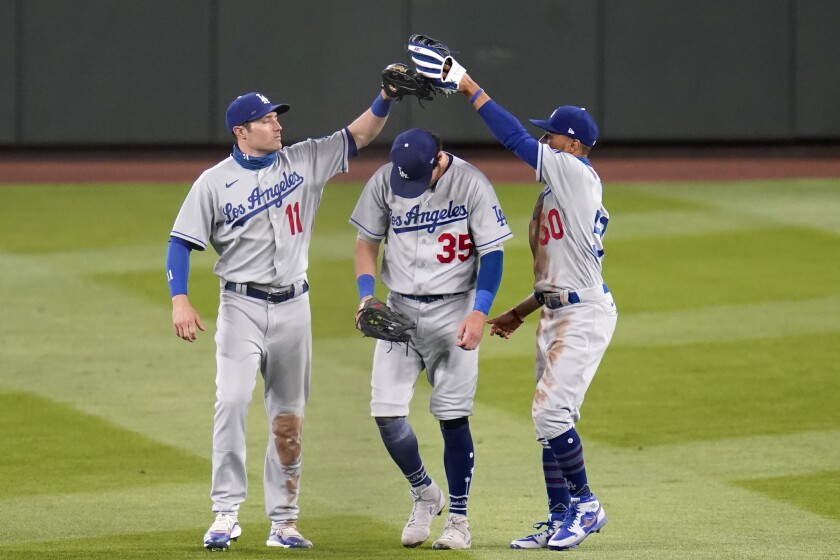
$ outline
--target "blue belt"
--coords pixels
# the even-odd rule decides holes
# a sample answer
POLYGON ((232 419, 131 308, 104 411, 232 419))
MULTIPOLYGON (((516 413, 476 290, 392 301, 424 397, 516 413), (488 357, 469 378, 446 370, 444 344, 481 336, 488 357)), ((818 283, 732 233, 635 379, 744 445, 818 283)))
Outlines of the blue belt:
POLYGON ((405 294, 393 292, 403 298, 415 301, 426 304, 431 303, 445 299, 465 294, 466 292, 455 293, 451 294, 431 295, 417 295, 405 294))
POLYGON ((539 303, 551 309, 557 309, 566 305, 581 303, 583 301, 592 301, 600 298, 604 294, 611 292, 605 283, 599 289, 593 288, 581 290, 581 293, 586 292, 583 296, 576 291, 556 292, 558 293, 546 292, 535 292, 534 295, 539 303))
MULTIPOLYGON (((269 303, 275 304, 282 303, 291 299, 298 295, 308 292, 309 288, 308 282, 304 281, 301 291, 297 294, 294 285, 283 291, 277 292, 268 292, 255 288, 250 285, 244 284, 245 289, 244 295, 254 298, 267 301, 269 303)), ((226 290, 241 294, 242 292, 240 287, 244 285, 231 282, 227 282, 224 287, 226 290)))

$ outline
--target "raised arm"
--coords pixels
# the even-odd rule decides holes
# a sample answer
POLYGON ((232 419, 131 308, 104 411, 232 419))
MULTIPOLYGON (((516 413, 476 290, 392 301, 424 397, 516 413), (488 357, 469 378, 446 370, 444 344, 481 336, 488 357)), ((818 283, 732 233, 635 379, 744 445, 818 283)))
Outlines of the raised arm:
POLYGON ((408 52, 410 53, 417 72, 430 80, 438 92, 448 94, 458 91, 465 94, 491 131, 504 146, 536 170, 540 146, 539 142, 533 138, 515 117, 492 100, 467 72, 465 68, 455 60, 449 47, 440 41, 424 35, 414 35, 409 38, 408 52))
POLYGON ((368 145, 375 139, 385 126, 392 104, 392 100, 387 97, 383 89, 381 90, 370 107, 356 119, 347 127, 352 136, 357 149, 361 149, 368 145))
POLYGON ((475 109, 498 141, 533 168, 537 169, 539 143, 534 137, 530 135, 518 119, 489 97, 484 91, 466 72, 459 82, 459 91, 466 95, 475 109))

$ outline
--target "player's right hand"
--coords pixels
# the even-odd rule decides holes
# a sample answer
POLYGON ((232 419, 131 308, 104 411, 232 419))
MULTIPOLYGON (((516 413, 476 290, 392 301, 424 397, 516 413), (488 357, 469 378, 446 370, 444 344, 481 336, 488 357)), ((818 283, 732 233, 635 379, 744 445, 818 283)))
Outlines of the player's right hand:
POLYGON ((366 302, 374 297, 369 295, 362 298, 356 311, 355 316, 354 322, 357 323, 362 310, 363 310, 365 302, 366 302))
POLYGON ((205 328, 198 313, 191 305, 186 295, 177 295, 171 299, 173 304, 172 318, 175 335, 191 343, 197 339, 197 329, 205 332, 205 328))
POLYGON ((485 314, 478 310, 474 310, 460 323, 456 337, 456 346, 469 351, 477 349, 481 340, 483 333, 485 314))
POLYGON ((488 320, 486 323, 491 325, 490 336, 498 336, 505 339, 509 339, 510 337, 517 328, 524 323, 512 308, 504 313, 488 320))

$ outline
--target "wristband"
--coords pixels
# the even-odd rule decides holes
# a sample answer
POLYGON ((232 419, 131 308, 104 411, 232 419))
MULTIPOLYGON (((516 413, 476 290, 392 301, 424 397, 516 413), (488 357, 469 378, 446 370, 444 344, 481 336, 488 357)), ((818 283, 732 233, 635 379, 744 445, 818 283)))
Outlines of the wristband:
POLYGON ((479 88, 476 92, 476 93, 471 96, 470 100, 470 104, 473 104, 478 97, 484 92, 483 88, 479 88))
POLYGON ((377 95, 374 101, 371 106, 371 110, 376 117, 382 118, 387 117, 391 109, 391 99, 383 99, 381 95, 377 95))
POLYGON ((357 278, 357 284, 359 292, 359 298, 360 300, 368 296, 373 296, 374 292, 375 280, 373 276, 369 274, 363 274, 357 278))
POLYGON ((486 315, 488 315, 494 299, 494 294, 486 290, 477 290, 475 298, 473 310, 479 311, 486 315))

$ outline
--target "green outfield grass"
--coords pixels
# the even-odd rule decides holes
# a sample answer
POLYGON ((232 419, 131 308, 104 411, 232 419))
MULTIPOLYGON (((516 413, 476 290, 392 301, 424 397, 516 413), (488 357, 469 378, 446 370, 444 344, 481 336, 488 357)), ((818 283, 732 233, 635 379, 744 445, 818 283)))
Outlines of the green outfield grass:
MULTIPOLYGON (((761 182, 608 185, 604 200, 611 215, 606 241, 605 277, 621 311, 616 335, 584 403, 580 425, 591 483, 611 519, 603 531, 563 557, 610 559, 838 558, 840 525, 840 179, 761 182)), ((0 427, 0 559, 206 558, 200 539, 210 522, 209 463, 214 394, 214 326, 219 284, 212 274, 213 254, 193 254, 190 295, 209 329, 190 345, 173 336, 163 266, 169 230, 189 185, 5 185, 0 188, 0 427)), ((354 559, 442 556, 483 559, 554 556, 552 551, 510 551, 506 545, 547 515, 539 456, 530 417, 535 316, 510 341, 484 338, 474 430, 476 466, 470 509, 474 548, 467 552, 444 553, 401 548, 398 535, 411 507, 407 486, 382 445, 368 410, 372 342, 352 329, 357 299, 352 262, 355 230, 346 222, 362 186, 330 185, 326 190, 311 249, 310 277, 315 339, 312 395, 305 423, 301 531, 316 544, 310 552, 267 549, 261 478, 266 423, 259 382, 249 418, 250 495, 239 516, 245 533, 228 554, 240 558, 308 557, 354 559)), ((526 227, 539 185, 501 185, 496 189, 516 237, 506 244, 504 279, 494 310, 504 310, 529 292, 532 274, 526 227)), ((429 472, 444 483, 439 429, 428 413, 428 386, 420 382, 411 416, 429 472)))

